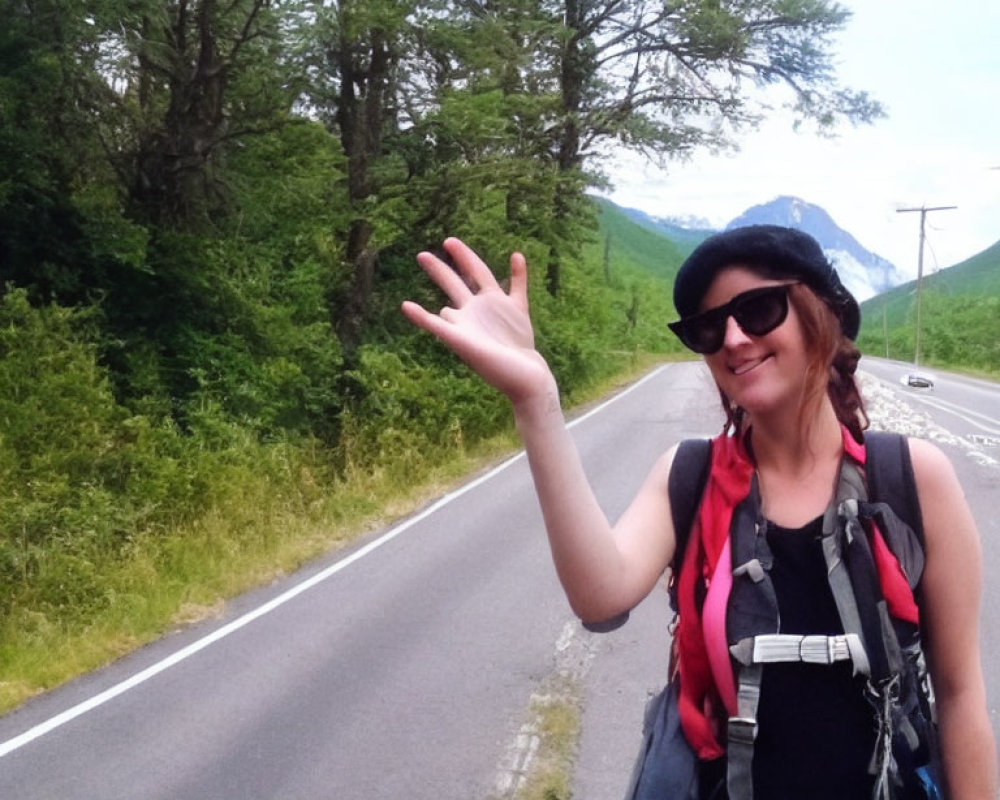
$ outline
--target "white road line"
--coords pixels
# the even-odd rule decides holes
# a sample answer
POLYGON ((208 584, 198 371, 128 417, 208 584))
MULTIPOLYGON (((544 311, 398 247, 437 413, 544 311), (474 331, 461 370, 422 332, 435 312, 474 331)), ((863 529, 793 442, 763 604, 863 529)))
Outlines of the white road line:
MULTIPOLYGON (((119 696, 278 608, 304 592, 329 578, 378 549, 461 496, 488 481, 524 457, 523 450, 490 471, 458 489, 442 497, 421 512, 398 525, 377 539, 261 606, 218 629, 125 680, 14 737, 0 744, 0 759, 14 751, 119 696)), ((643 385, 670 365, 663 365, 629 387, 568 424, 572 428, 643 385)))
POLYGON ((555 703, 578 704, 578 689, 589 672, 599 647, 600 635, 585 632, 576 618, 565 623, 555 645, 555 665, 551 673, 541 681, 529 698, 528 715, 501 759, 494 783, 494 795, 503 800, 514 798, 531 775, 538 750, 546 737, 540 709, 555 703))
POLYGON ((907 396, 945 412, 953 414, 973 426, 990 433, 1000 435, 1000 421, 981 413, 970 410, 956 404, 937 398, 908 394, 907 396), (985 425, 978 421, 974 417, 991 424, 985 425))

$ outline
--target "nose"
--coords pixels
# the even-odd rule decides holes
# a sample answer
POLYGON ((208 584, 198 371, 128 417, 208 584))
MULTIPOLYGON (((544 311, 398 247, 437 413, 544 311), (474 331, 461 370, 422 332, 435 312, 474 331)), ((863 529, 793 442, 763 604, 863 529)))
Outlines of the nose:
POLYGON ((734 317, 730 315, 726 320, 725 334, 723 344, 727 348, 733 348, 750 341, 749 337, 743 330, 736 321, 734 317))

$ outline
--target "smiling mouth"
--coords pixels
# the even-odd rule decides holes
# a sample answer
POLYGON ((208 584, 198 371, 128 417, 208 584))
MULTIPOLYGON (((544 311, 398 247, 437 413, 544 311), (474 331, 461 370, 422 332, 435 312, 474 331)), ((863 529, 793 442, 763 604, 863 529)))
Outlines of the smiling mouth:
POLYGON ((744 362, 735 366, 731 367, 731 372, 735 375, 740 376, 748 373, 756 368, 770 358, 770 355, 744 362))

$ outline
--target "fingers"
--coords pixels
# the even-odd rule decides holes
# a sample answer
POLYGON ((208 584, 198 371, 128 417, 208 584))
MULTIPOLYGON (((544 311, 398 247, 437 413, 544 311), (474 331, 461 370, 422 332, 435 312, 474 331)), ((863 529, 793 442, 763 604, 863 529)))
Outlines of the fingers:
POLYGON ((510 280, 510 295, 520 306, 523 310, 528 311, 527 274, 526 258, 519 252, 515 252, 511 255, 510 264, 511 269, 510 280))
POLYGON ((402 303, 401 309, 405 316, 413 323, 434 333, 438 333, 443 329, 448 327, 455 322, 459 313, 457 309, 449 306, 443 307, 437 315, 428 311, 417 303, 407 300, 402 303))
POLYGON ((446 313, 454 313, 455 309, 447 308, 443 309, 440 315, 432 314, 418 304, 411 301, 404 301, 402 305, 402 312, 413 324, 429 332, 450 348, 461 358, 467 358, 469 350, 469 343, 463 336, 462 332, 445 317, 446 313))
MULTIPOLYGON (((462 241, 454 237, 450 237, 443 242, 444 248, 456 265, 457 271, 447 263, 430 252, 420 252, 416 260, 438 287, 443 290, 456 307, 460 307, 472 296, 480 291, 500 288, 495 276, 489 268, 475 252, 462 241)), ((526 260, 520 252, 514 252, 511 257, 510 297, 524 310, 528 309, 526 260)))
POLYGON ((444 248, 454 260, 461 273, 481 289, 497 286, 497 282, 491 270, 472 249, 459 239, 454 237, 448 237, 443 244, 444 248))
POLYGON ((472 292, 461 276, 449 265, 430 252, 422 252, 417 255, 418 263, 439 288, 458 306, 465 300, 471 296, 472 292))
POLYGON ((450 326, 448 322, 440 317, 429 312, 417 303, 410 301, 404 301, 401 308, 404 315, 415 325, 443 339, 446 331, 450 326))

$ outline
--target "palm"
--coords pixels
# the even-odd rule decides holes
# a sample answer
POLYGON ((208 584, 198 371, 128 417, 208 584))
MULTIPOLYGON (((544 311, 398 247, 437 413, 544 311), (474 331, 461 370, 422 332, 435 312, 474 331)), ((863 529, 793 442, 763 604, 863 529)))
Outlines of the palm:
POLYGON ((413 323, 431 332, 448 346, 486 381, 516 402, 539 390, 550 375, 547 365, 534 348, 534 338, 528 311, 526 269, 523 257, 515 253, 511 260, 511 284, 509 294, 502 289, 489 269, 472 250, 457 239, 447 239, 444 246, 456 262, 458 273, 431 253, 421 253, 417 260, 453 303, 434 315, 413 302, 404 303, 403 311, 413 323))

